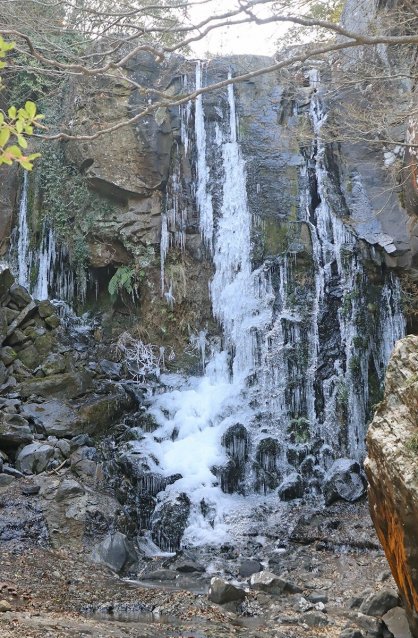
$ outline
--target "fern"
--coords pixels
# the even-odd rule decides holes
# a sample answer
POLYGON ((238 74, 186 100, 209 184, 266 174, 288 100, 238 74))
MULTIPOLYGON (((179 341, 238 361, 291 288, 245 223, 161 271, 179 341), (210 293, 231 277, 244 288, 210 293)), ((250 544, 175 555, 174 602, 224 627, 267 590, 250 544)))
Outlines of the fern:
POLYGON ((108 291, 112 298, 116 298, 123 290, 134 298, 137 292, 136 275, 134 268, 127 266, 120 266, 110 280, 108 286, 108 291))

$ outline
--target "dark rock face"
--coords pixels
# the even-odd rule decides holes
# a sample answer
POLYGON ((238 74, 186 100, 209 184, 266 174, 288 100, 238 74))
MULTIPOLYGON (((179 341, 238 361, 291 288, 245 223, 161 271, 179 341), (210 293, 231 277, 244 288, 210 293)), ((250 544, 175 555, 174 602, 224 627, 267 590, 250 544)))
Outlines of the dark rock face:
POLYGON ((172 501, 166 501, 156 508, 152 516, 150 524, 152 532, 152 537, 154 541, 159 547, 165 551, 174 551, 180 547, 180 542, 187 524, 188 517, 190 512, 190 501, 186 494, 180 494, 172 501))
POLYGON ((392 590, 382 590, 376 594, 373 594, 366 598, 360 607, 360 612, 370 616, 377 616, 381 617, 391 609, 397 606, 399 602, 398 594, 392 590))
POLYGON ((350 502, 354 502, 360 499, 366 493, 366 483, 359 463, 349 459, 338 459, 331 467, 325 476, 325 481, 323 489, 326 504, 329 505, 336 500, 341 499, 350 502))
POLYGON ((211 581, 208 596, 211 601, 218 604, 224 604, 230 602, 245 600, 245 591, 236 587, 220 578, 215 577, 211 581))
POLYGON ((125 571, 134 565, 137 561, 137 556, 133 545, 124 534, 117 532, 105 538, 94 550, 92 556, 95 561, 105 564, 118 574, 125 571))

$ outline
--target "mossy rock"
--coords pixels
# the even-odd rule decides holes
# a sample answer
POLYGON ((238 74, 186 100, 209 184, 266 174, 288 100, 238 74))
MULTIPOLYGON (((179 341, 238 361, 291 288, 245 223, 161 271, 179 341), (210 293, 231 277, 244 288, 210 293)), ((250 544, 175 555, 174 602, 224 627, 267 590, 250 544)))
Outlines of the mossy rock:
POLYGON ((128 411, 134 409, 135 405, 135 400, 122 389, 115 386, 112 392, 105 395, 94 396, 81 406, 79 410, 79 418, 81 422, 81 432, 89 434, 101 434, 105 432, 107 428, 115 423, 128 411))
POLYGON ((35 338, 35 346, 41 355, 46 356, 53 350, 56 344, 56 337, 54 332, 48 332, 43 335, 39 336, 35 338))
POLYGON ((85 371, 79 371, 77 372, 52 375, 47 377, 30 379, 21 383, 19 389, 21 396, 26 398, 33 394, 45 397, 53 397, 67 399, 76 398, 86 393, 92 386, 91 376, 85 371))
POLYGON ((33 344, 31 344, 19 351, 18 358, 28 369, 33 370, 38 367, 41 363, 44 357, 39 352, 33 344))

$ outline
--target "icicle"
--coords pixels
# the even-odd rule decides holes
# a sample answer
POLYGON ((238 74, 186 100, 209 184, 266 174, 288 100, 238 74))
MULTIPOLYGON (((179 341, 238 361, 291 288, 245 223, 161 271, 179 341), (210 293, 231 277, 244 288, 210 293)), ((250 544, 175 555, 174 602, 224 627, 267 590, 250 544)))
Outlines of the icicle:
POLYGON ((52 281, 53 271, 57 258, 55 239, 52 229, 48 228, 45 220, 43 225, 41 245, 39 255, 37 256, 38 270, 38 275, 33 294, 36 299, 43 300, 49 297, 50 286, 52 281))
MULTIPOLYGON (((204 116, 202 94, 196 98, 195 105, 195 128, 197 159, 197 174, 196 199, 199 212, 199 216, 200 230, 205 243, 212 250, 213 238, 213 212, 212 199, 209 187, 209 171, 206 158, 206 130, 204 116)), ((196 65, 196 90, 202 88, 202 64, 199 60, 196 65)))
POLYGON ((28 212, 28 179, 27 170, 24 173, 21 197, 19 208, 18 225, 19 228, 18 233, 17 253, 18 261, 18 280, 19 284, 28 290, 30 285, 29 280, 29 275, 30 269, 29 265, 30 261, 29 256, 29 232, 27 216, 28 212))
POLYGON ((165 287, 165 261, 169 247, 169 237, 168 226, 167 215, 163 213, 161 220, 161 228, 160 251, 161 275, 161 291, 164 295, 165 287))

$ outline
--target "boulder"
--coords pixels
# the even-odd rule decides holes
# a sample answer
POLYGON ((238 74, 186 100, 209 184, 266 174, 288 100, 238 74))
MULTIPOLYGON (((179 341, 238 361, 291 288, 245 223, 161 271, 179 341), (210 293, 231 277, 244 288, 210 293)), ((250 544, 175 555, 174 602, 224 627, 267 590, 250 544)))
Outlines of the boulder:
POLYGON ((55 314, 55 308, 53 304, 48 300, 44 300, 39 302, 38 303, 38 311, 41 318, 45 318, 55 314))
POLYGON ((81 396, 91 389, 92 385, 91 376, 85 371, 79 371, 60 374, 56 374, 43 378, 32 378, 21 383, 19 387, 21 396, 26 398, 32 395, 38 395, 42 397, 51 397, 67 399, 77 398, 81 396))
POLYGON ((4 268, 0 265, 0 303, 4 300, 9 293, 10 288, 14 282, 14 278, 9 268, 4 268))
POLYGON ((0 447, 17 447, 29 443, 33 440, 33 435, 27 420, 20 415, 16 414, 8 414, 2 413, 0 416, 0 447))
POLYGON ((50 461, 54 456, 54 447, 40 443, 32 443, 22 448, 17 457, 16 464, 17 469, 26 474, 38 474, 46 470, 50 461))
POLYGON ((67 364, 66 360, 64 356, 58 353, 50 353, 44 361, 42 362, 41 369, 45 376, 49 376, 54 374, 58 374, 62 373, 66 371, 67 364))
POLYGON ((72 436, 76 432, 80 422, 77 413, 72 408, 62 401, 54 399, 40 403, 29 403, 23 404, 21 411, 24 417, 31 420, 35 423, 37 430, 44 433, 49 436, 55 436, 59 438, 72 436))
POLYGON ((0 385, 3 385, 7 379, 8 375, 8 370, 4 362, 0 360, 0 385))
POLYGON ((303 497, 304 487, 302 477, 297 472, 293 472, 285 478, 281 484, 278 489, 278 494, 281 500, 287 501, 303 497))
POLYGON ((254 574, 262 571, 263 567, 260 562, 255 560, 249 559, 242 559, 239 565, 239 575, 245 578, 252 576, 254 574))
POLYGON ((18 355, 19 360, 23 363, 24 366, 30 370, 34 370, 39 366, 42 361, 43 357, 32 343, 29 343, 29 345, 26 345, 23 349, 19 350, 18 355))
POLYGON ((418 525, 418 484, 417 463, 418 441, 417 416, 418 404, 418 337, 411 335, 397 342, 387 369, 384 398, 378 407, 368 432, 368 456, 365 462, 365 467, 369 482, 369 495, 370 511, 379 539, 382 544, 409 620, 412 635, 418 637, 418 546, 416 541, 418 525))
POLYGON ((17 355, 16 351, 11 347, 10 346, 6 346, 0 349, 0 358, 3 363, 7 366, 11 364, 16 359, 17 355))
POLYGON ((325 613, 318 611, 308 611, 301 616, 301 622, 308 625, 310 627, 324 627, 330 624, 330 620, 327 617, 325 613))
POLYGON ((22 309, 32 302, 32 297, 24 287, 16 283, 13 283, 10 288, 9 291, 10 296, 19 308, 22 309))
POLYGON ((358 462, 350 459, 342 458, 336 460, 326 474, 323 490, 326 505, 329 505, 338 500, 343 500, 352 503, 360 499, 366 493, 366 483, 360 466, 358 462))
POLYGON ((394 607, 384 615, 382 619, 386 626, 393 635, 397 638, 412 638, 405 610, 400 607, 394 607))
POLYGON ((101 563, 107 566, 114 572, 119 573, 125 571, 137 563, 138 558, 134 547, 131 541, 125 535, 120 532, 116 532, 110 534, 93 550, 92 557, 95 562, 101 563))
POLYGON ((358 612, 355 617, 355 624, 359 627, 366 638, 383 638, 384 623, 380 619, 370 616, 365 615, 358 612))
POLYGON ((2 473, 0 473, 0 488, 6 487, 15 481, 15 477, 12 476, 8 474, 2 473))
POLYGON ((367 597, 360 606, 360 612, 367 615, 374 616, 382 616, 391 609, 398 606, 399 600, 397 593, 394 590, 384 589, 367 597))
POLYGON ((77 496, 84 495, 85 491, 84 487, 74 479, 64 479, 60 484, 56 493, 55 498, 56 502, 61 502, 77 496))
POLYGON ((80 428, 83 433, 92 434, 103 433, 109 426, 113 424, 128 411, 135 407, 135 399, 129 394, 119 384, 110 384, 105 395, 94 395, 88 398, 80 407, 78 413, 80 421, 80 428))
POLYGON ((244 590, 236 587, 233 585, 218 577, 211 578, 208 594, 209 600, 217 604, 223 604, 236 601, 244 601, 246 594, 244 590))
POLYGON ((301 593, 302 589, 294 584, 279 576, 269 571, 261 571, 261 572, 253 574, 250 579, 250 584, 253 589, 266 592, 267 593, 275 595, 279 595, 287 593, 301 593))
POLYGON ((163 502, 158 505, 153 514, 151 520, 152 539, 163 551, 175 551, 179 549, 181 540, 186 527, 190 511, 190 500, 186 494, 182 493, 175 496, 172 500, 163 502))

